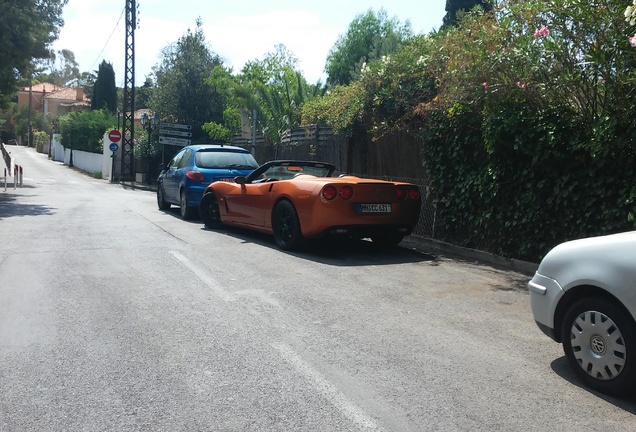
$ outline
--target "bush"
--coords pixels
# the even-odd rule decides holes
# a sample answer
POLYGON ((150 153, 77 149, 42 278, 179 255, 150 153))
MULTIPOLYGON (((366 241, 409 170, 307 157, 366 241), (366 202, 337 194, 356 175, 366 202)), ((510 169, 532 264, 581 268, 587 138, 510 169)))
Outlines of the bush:
POLYGON ((76 112, 60 116, 59 121, 59 125, 61 136, 61 142, 64 147, 95 153, 101 153, 103 150, 103 137, 106 130, 112 129, 117 124, 117 120, 115 116, 103 110, 76 112))
POLYGON ((470 247, 475 247, 505 256, 537 261, 555 244, 570 239, 634 229, 633 206, 636 188, 632 186, 635 162, 634 132, 636 125, 630 115, 634 110, 636 99, 631 89, 636 56, 628 44, 623 16, 624 5, 614 1, 599 3, 533 0, 524 2, 503 2, 494 14, 469 14, 457 27, 440 34, 429 64, 437 84, 438 96, 424 108, 426 150, 424 156, 438 202, 438 219, 444 240, 470 247))
POLYGON ((33 133, 34 144, 37 151, 38 152, 42 153, 45 144, 49 143, 50 137, 46 132, 42 131, 37 131, 33 133))

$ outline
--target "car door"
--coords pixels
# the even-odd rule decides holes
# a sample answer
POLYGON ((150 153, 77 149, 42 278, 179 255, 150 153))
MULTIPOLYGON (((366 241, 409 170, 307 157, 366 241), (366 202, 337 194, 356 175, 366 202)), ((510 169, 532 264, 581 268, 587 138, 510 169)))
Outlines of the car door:
POLYGON ((263 227, 265 222, 265 215, 271 212, 271 201, 272 191, 276 182, 260 183, 246 184, 231 191, 225 196, 228 214, 227 212, 228 219, 235 223, 239 224, 263 227))
POLYGON ((178 193, 179 193, 178 185, 178 181, 176 177, 179 164, 183 157, 186 152, 186 149, 183 149, 172 158, 168 164, 165 174, 162 181, 163 189, 166 200, 173 203, 178 203, 179 201, 178 193))

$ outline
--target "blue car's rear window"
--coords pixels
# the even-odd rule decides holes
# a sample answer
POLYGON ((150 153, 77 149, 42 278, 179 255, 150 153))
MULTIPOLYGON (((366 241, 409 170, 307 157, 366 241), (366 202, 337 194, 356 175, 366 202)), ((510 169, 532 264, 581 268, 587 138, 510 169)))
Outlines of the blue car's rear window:
POLYGON ((254 169, 258 167, 258 164, 251 154, 247 153, 243 153, 223 151, 200 151, 196 153, 195 158, 196 166, 202 168, 209 168, 213 169, 224 168, 247 169, 254 169))

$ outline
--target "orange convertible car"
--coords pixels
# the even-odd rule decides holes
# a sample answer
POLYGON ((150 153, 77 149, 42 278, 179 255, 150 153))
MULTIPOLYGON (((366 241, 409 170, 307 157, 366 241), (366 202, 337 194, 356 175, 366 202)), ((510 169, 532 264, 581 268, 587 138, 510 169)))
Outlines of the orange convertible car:
POLYGON ((421 201, 418 187, 408 183, 383 181, 349 176, 331 177, 336 167, 327 163, 283 160, 267 162, 245 177, 236 177, 233 181, 217 181, 210 184, 205 191, 200 203, 200 216, 207 228, 218 229, 224 224, 242 227, 271 234, 281 249, 290 250, 298 248, 306 238, 346 237, 359 239, 368 238, 383 245, 395 245, 411 232, 418 220, 421 201))

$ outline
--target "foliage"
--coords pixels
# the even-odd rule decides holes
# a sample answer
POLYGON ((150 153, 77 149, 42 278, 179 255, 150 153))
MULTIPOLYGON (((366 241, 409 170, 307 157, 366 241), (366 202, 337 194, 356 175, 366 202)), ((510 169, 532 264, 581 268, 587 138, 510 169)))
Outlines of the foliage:
POLYGON ((41 82, 48 82, 61 87, 74 86, 80 85, 83 76, 80 72, 79 65, 76 60, 74 52, 67 49, 63 49, 51 54, 49 58, 42 60, 39 64, 44 70, 48 70, 49 74, 42 71, 35 76, 35 79, 41 82))
POLYGON ((171 122, 188 124, 192 126, 192 142, 202 142, 207 139, 202 130, 202 124, 212 121, 222 123, 225 102, 223 95, 219 93, 208 83, 208 79, 215 67, 221 64, 221 59, 208 48, 202 29, 202 22, 197 19, 197 29, 193 32, 189 29, 177 42, 163 49, 161 63, 153 69, 156 86, 149 99, 149 107, 158 113, 162 119, 171 122))
POLYGON ((0 35, 0 80, 0 107, 4 107, 13 96, 18 88, 20 78, 31 77, 35 69, 35 60, 49 58, 50 56, 49 46, 58 36, 59 30, 63 24, 62 11, 68 0, 0 0, 0 26, 1 30, 0 35))
POLYGON ((139 158, 148 158, 155 159, 161 154, 163 146, 159 144, 159 135, 157 129, 152 129, 149 134, 147 129, 142 128, 140 129, 135 129, 134 150, 135 156, 139 158))
POLYGON ((205 123, 203 126, 204 131, 208 133, 209 137, 216 141, 223 143, 230 143, 233 136, 241 131, 241 113, 237 108, 227 107, 223 114, 223 124, 212 122, 205 123))
POLYGON ((64 147, 96 153, 101 153, 103 150, 103 137, 106 131, 112 129, 116 125, 117 117, 104 110, 94 110, 90 111, 74 112, 60 116, 58 120, 58 125, 61 136, 61 142, 64 147))
POLYGON ((107 62, 104 60, 99 66, 97 78, 94 84, 91 103, 91 109, 104 109, 111 113, 115 113, 117 109, 117 91, 115 83, 115 73, 112 64, 107 62))
POLYGON ((149 101, 151 97, 152 93, 154 89, 154 84, 151 78, 147 77, 143 85, 135 89, 135 109, 139 109, 148 108, 149 101))
POLYGON ((212 140, 224 143, 230 143, 233 135, 241 132, 241 102, 235 97, 239 84, 237 78, 232 75, 232 70, 221 65, 217 65, 213 70, 207 82, 218 94, 222 96, 226 103, 226 108, 223 113, 223 117, 221 122, 211 121, 204 123, 203 129, 212 140))
POLYGON ((11 120, 14 114, 17 109, 17 103, 10 103, 5 109, 0 108, 0 141, 6 143, 12 139, 16 139, 15 126, 11 120))
MULTIPOLYGON (((29 119, 29 110, 28 106, 24 106, 19 109, 16 104, 9 114, 11 117, 11 121, 14 125, 14 131, 16 135, 21 137, 23 143, 28 143, 29 119)), ((54 121, 54 117, 45 117, 41 112, 33 111, 31 117, 32 132, 42 131, 48 134, 51 132, 51 123, 54 121)))
POLYGON ((443 239, 457 244, 483 249, 506 256, 537 261, 554 245, 564 240, 633 229, 633 208, 636 191, 632 181, 636 159, 634 143, 635 122, 630 116, 636 102, 632 88, 635 56, 626 40, 626 25, 621 17, 624 6, 615 1, 600 3, 534 0, 523 2, 504 2, 491 14, 473 13, 465 17, 458 26, 439 34, 436 40, 439 48, 430 50, 429 67, 437 85, 438 95, 418 108, 424 122, 423 136, 427 142, 424 156, 438 204, 438 221, 443 239))
POLYGON ((328 86, 347 85, 355 79, 361 68, 363 63, 368 63, 394 53, 402 43, 412 36, 410 21, 402 25, 396 17, 389 19, 385 10, 383 9, 376 13, 370 9, 365 13, 357 16, 350 24, 346 34, 340 36, 328 54, 325 70, 328 75, 327 82, 328 86))
POLYGON ((95 74, 91 72, 82 72, 79 77, 77 81, 77 86, 82 88, 85 94, 88 98, 92 100, 93 94, 94 84, 97 78, 95 74))
POLYGON ((331 125, 335 133, 348 137, 352 136, 356 124, 362 121, 366 106, 364 90, 361 82, 354 82, 347 86, 338 86, 331 89, 323 96, 318 98, 313 99, 304 104, 302 108, 302 124, 327 124, 331 125))
POLYGON ((433 42, 430 37, 423 36, 411 40, 393 55, 384 57, 379 60, 366 65, 361 71, 360 82, 364 89, 367 101, 365 120, 365 126, 373 138, 377 139, 387 133, 399 131, 407 133, 417 132, 421 126, 421 120, 417 114, 419 105, 424 102, 431 101, 437 94, 434 78, 429 69, 429 57, 433 42))
POLYGON ((43 151, 44 145, 48 143, 50 139, 50 135, 44 131, 36 131, 33 135, 33 139, 34 145, 37 151, 41 153, 43 151))
POLYGON ((385 56, 369 63, 364 63, 357 80, 346 86, 339 86, 331 89, 322 97, 305 104, 302 111, 304 124, 325 123, 332 125, 335 132, 350 137, 359 126, 365 129, 373 139, 377 139, 388 133, 398 130, 409 133, 417 132, 421 126, 421 120, 418 114, 419 105, 434 98, 436 94, 435 82, 429 70, 429 52, 433 44, 433 39, 427 36, 420 36, 410 40, 391 56, 385 56))
POLYGON ((490 11, 492 8, 492 2, 489 0, 446 0, 445 10, 447 12, 443 19, 442 29, 443 28, 456 25, 460 19, 463 12, 468 12, 472 10, 476 7, 480 7, 483 11, 490 11))
POLYGON ((277 45, 274 52, 268 52, 262 60, 247 62, 238 76, 229 101, 229 105, 240 109, 248 119, 253 120, 253 112, 256 111, 257 127, 271 143, 279 143, 283 132, 300 124, 301 118, 301 107, 308 100, 320 94, 321 90, 320 84, 310 85, 298 70, 298 59, 283 45, 277 45))

